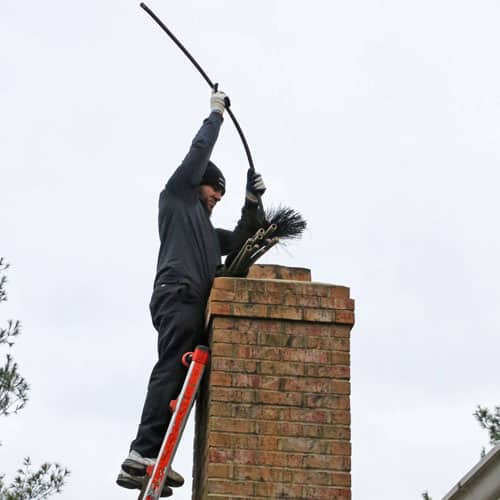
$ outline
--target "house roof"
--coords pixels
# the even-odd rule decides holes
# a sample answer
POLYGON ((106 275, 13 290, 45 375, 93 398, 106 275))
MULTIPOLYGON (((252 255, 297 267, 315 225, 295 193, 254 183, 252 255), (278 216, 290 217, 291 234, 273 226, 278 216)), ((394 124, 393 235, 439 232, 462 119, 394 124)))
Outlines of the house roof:
POLYGON ((457 483, 441 500, 500 500, 500 442, 497 442, 495 446, 469 471, 457 483))

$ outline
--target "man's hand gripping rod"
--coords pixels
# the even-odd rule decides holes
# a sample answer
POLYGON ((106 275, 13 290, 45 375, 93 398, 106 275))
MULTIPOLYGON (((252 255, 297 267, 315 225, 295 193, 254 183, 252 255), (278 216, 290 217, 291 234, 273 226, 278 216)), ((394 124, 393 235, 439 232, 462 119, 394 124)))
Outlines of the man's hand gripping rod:
MULTIPOLYGON (((217 84, 214 84, 200 65, 177 38, 158 17, 144 2, 140 3, 140 7, 146 11, 187 57, 206 81, 213 91, 217 91, 217 84)), ((231 109, 227 105, 226 110, 233 122, 242 141, 247 157, 250 168, 255 172, 252 156, 248 144, 241 128, 236 118, 231 109)), ((259 207, 263 209, 261 198, 259 195, 258 198, 259 207)))

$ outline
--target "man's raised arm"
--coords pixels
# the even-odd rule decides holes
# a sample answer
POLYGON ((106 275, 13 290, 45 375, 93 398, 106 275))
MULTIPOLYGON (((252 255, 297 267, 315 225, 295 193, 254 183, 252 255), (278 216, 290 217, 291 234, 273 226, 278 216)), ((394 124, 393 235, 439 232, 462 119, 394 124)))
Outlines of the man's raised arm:
POLYGON ((196 188, 200 183, 204 174, 214 146, 216 142, 223 119, 223 114, 227 100, 226 95, 222 92, 215 92, 211 95, 210 102, 211 112, 208 118, 205 119, 202 126, 194 138, 189 151, 182 163, 176 170, 167 183, 167 189, 172 190, 180 190, 188 188, 196 188))

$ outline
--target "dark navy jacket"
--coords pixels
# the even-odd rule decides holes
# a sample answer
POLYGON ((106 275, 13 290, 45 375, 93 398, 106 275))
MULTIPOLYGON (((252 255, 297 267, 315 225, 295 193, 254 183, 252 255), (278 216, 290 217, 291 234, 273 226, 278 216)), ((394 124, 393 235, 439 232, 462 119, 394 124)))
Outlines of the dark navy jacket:
POLYGON ((243 207, 242 216, 234 231, 215 229, 212 225, 207 208, 199 198, 198 187, 203 177, 222 123, 222 114, 213 111, 205 121, 194 139, 187 155, 168 181, 159 198, 159 224, 160 246, 155 283, 185 283, 189 285, 190 295, 204 300, 208 297, 217 268, 221 263, 221 255, 226 255, 242 244, 250 236, 244 228, 248 226, 248 219, 256 219, 258 210, 256 206, 247 204, 243 207))

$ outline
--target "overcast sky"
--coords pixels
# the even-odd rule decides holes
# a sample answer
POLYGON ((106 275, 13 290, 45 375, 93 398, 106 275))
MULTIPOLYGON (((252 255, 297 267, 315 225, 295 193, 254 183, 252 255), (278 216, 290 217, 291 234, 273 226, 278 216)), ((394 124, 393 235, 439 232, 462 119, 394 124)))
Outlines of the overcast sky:
MULTIPOLYGON (((353 499, 416 500, 426 488, 438 500, 478 459, 489 438, 471 416, 477 404, 498 405, 500 241, 499 214, 500 5, 494 0, 291 1, 151 0, 149 4, 188 47, 213 79, 228 93, 268 189, 263 201, 267 206, 285 203, 304 213, 310 226, 303 240, 272 252, 262 262, 312 268, 313 280, 348 286, 356 302, 356 324, 352 333, 353 499)), ((73 472, 60 498, 71 500, 136 498, 113 483, 136 430, 155 350, 156 337, 147 312, 159 243, 156 226, 158 193, 184 156, 209 107, 209 89, 198 73, 135 1, 0 1, 0 253, 12 266, 8 274, 9 302, 1 304, 0 319, 20 318, 24 330, 12 352, 31 385, 30 402, 20 414, 1 420, 0 470, 10 476, 28 453, 36 465, 45 460, 61 462, 73 472)), ((230 227, 236 222, 243 197, 247 160, 231 121, 226 119, 212 158, 227 174, 228 192, 212 217, 217 226, 230 227)), ((187 478, 191 476, 192 432, 190 428, 174 463, 187 478)), ((189 485, 175 495, 182 500, 190 499, 189 485)))

